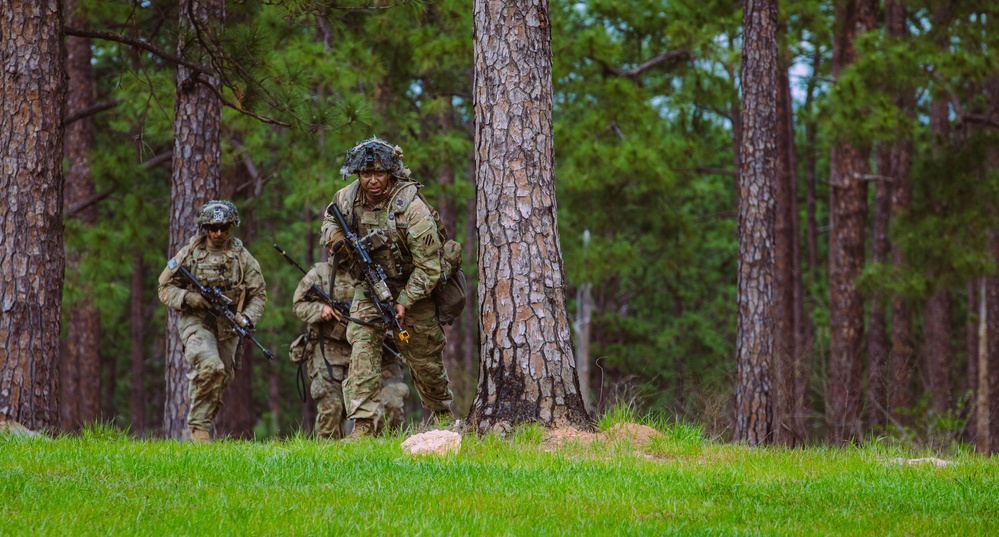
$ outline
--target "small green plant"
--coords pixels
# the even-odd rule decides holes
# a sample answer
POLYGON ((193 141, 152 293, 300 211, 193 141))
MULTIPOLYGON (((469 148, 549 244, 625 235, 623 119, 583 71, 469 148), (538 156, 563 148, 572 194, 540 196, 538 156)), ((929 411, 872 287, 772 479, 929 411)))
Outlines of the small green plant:
POLYGON ((605 431, 617 424, 624 423, 638 423, 640 419, 633 405, 629 403, 618 403, 612 407, 609 411, 602 415, 598 419, 598 430, 605 431))
POLYGON ((515 443, 519 445, 535 447, 539 445, 543 442, 545 433, 544 429, 536 423, 527 423, 516 428, 512 434, 512 438, 515 443))

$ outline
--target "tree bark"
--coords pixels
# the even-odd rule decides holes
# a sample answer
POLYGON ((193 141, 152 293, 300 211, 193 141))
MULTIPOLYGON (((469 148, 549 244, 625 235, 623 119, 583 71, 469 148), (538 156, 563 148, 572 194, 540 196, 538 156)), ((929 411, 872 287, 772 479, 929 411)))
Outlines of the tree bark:
MULTIPOLYGON (((795 352, 797 364, 794 400, 800 418, 795 425, 802 438, 807 438, 810 429, 809 388, 815 353, 815 329, 810 316, 815 307, 815 299, 811 296, 806 302, 804 281, 805 270, 801 269, 798 275, 796 305, 796 331, 795 352)), ((809 287, 819 276, 817 244, 818 234, 816 215, 817 152, 816 148, 817 126, 814 118, 806 121, 804 125, 805 139, 803 150, 805 154, 805 242, 809 287)), ((814 98, 816 90, 816 83, 814 78, 807 83, 804 109, 814 113, 814 98)), ((820 47, 816 43, 812 63, 813 75, 818 72, 822 56, 820 47)), ((800 267, 801 259, 800 253, 796 257, 800 267)))
POLYGON ((742 69, 742 137, 739 182, 737 360, 736 412, 735 440, 755 445, 774 441, 774 393, 771 376, 778 349, 774 337, 782 330, 777 319, 775 279, 781 277, 775 273, 775 250, 781 247, 775 232, 776 203, 775 199, 778 147, 777 92, 777 4, 775 0, 748 0, 744 3, 742 69))
MULTIPOLYGON (((890 347, 886 376, 888 381, 886 388, 887 409, 894 422, 905 423, 909 420, 900 410, 912 407, 912 384, 914 349, 912 330, 912 307, 905 297, 898 295, 891 300, 891 324, 890 347)), ((913 192, 910 174, 913 146, 912 133, 906 137, 895 142, 892 147, 891 176, 893 183, 891 206, 891 221, 897 221, 905 216, 911 204, 913 192)), ((901 39, 907 36, 904 4, 898 0, 885 0, 886 31, 892 39, 901 39)), ((909 115, 914 115, 915 93, 913 89, 897 97, 897 105, 909 115)), ((905 264, 904 254, 899 245, 891 243, 891 262, 894 271, 901 271, 905 264)))
POLYGON ((148 396, 145 387, 146 377, 145 357, 145 334, 146 322, 145 318, 143 292, 145 288, 145 279, 146 269, 141 252, 136 251, 133 255, 132 264, 133 270, 130 289, 130 395, 131 433, 140 438, 145 435, 147 424, 147 407, 148 396))
MULTIPOLYGON (((950 292, 939 282, 940 274, 931 272, 927 277, 932 293, 926 303, 923 312, 923 386, 929 402, 928 409, 938 416, 946 412, 950 394, 949 367, 952 360, 952 321, 950 292)), ((951 134, 949 114, 949 104, 946 97, 936 97, 930 105, 930 119, 931 151, 934 157, 940 157, 949 145, 951 134)), ((937 8, 934 12, 934 28, 942 32, 949 16, 942 10, 937 8)), ((948 208, 936 201, 933 205, 934 214, 945 214, 948 208)))
MULTIPOLYGON (((830 241, 829 254, 830 320, 829 393, 826 408, 827 427, 826 436, 830 443, 841 444, 860 435, 860 415, 864 321, 863 299, 854 282, 863 269, 865 256, 865 226, 867 218, 867 183, 861 179, 867 174, 869 148, 847 140, 839 142, 833 147, 830 158, 830 241)), ((854 41, 857 34, 875 28, 878 5, 874 0, 842 0, 836 4, 836 27, 832 70, 835 77, 856 60, 854 41)))
POLYGON ((999 276, 990 276, 987 280, 986 288, 987 300, 987 323, 986 351, 979 362, 979 410, 988 409, 984 421, 979 421, 979 429, 980 435, 984 428, 988 430, 987 440, 988 454, 999 453, 999 391, 999 276))
POLYGON ((475 147, 477 162, 477 226, 480 239, 478 289, 482 331, 478 390, 469 415, 469 424, 480 433, 529 421, 552 427, 569 426, 587 429, 592 426, 580 395, 566 306, 564 270, 558 234, 553 168, 552 79, 551 39, 547 0, 476 0, 474 4, 475 147))
MULTIPOLYGON (((100 316, 89 299, 93 295, 87 282, 80 281, 80 264, 86 254, 78 251, 66 250, 67 275, 74 279, 74 284, 82 288, 84 299, 74 305, 67 313, 66 341, 60 363, 62 422, 62 429, 68 431, 76 430, 80 425, 98 420, 100 416, 101 377, 99 348, 100 344, 100 316)), ((72 202, 92 198, 96 192, 90 173, 89 158, 94 146, 95 124, 93 117, 85 117, 66 126, 64 137, 64 152, 68 165, 64 190, 64 206, 69 206, 72 202)), ((69 37, 66 41, 66 65, 68 80, 66 105, 68 110, 77 111, 90 107, 95 102, 95 88, 89 39, 69 37)), ((76 213, 74 217, 83 229, 91 227, 97 222, 97 207, 90 205, 76 213)), ((82 26, 86 24, 77 12, 75 0, 68 0, 65 5, 66 15, 71 26, 82 26)))
MULTIPOLYGON (((217 196, 219 190, 221 158, 220 140, 221 124, 221 103, 216 92, 221 92, 221 83, 217 77, 198 76, 185 66, 178 66, 174 130, 175 139, 171 180, 170 225, 168 257, 174 255, 197 232, 196 215, 202 204, 217 196)), ((187 374, 190 368, 183 358, 183 350, 177 326, 180 314, 168 309, 165 359, 166 393, 163 433, 167 438, 186 439, 186 417, 189 407, 187 374)), ((180 54, 189 54, 188 49, 197 50, 198 44, 193 40, 195 24, 202 36, 211 31, 212 25, 220 25, 225 17, 225 0, 180 0, 180 25, 182 32, 178 47, 180 54)))
POLYGON ((0 4, 0 55, 5 73, 0 79, 0 190, 6 199, 0 207, 0 289, 0 421, 12 420, 34 430, 54 429, 59 426, 58 362, 64 269, 63 216, 63 121, 66 90, 65 53, 62 36, 63 19, 59 0, 40 0, 17 2, 2 0, 0 4))
MULTIPOLYGON (((476 293, 469 293, 461 318, 463 328, 464 370, 470 379, 478 367, 477 352, 479 348, 479 338, 480 326, 478 320, 478 302, 476 293)), ((463 249, 463 259, 476 259, 478 247, 477 230, 475 225, 476 213, 476 201, 474 196, 467 201, 465 208, 467 225, 463 249)), ((475 158, 474 153, 469 160, 469 178, 472 185, 476 186, 476 175, 475 158)), ((466 284, 468 289, 478 289, 478 278, 477 273, 466 274, 467 280, 466 284)))
MULTIPOLYGON (((806 248, 809 271, 814 272, 818 271, 818 258, 817 247, 818 237, 816 209, 817 155, 816 146, 818 125, 815 119, 811 119, 805 122, 805 140, 806 206, 806 248)), ((814 100, 816 85, 814 80, 810 80, 807 85, 806 98, 804 108, 810 112, 814 113, 814 100)), ((818 44, 816 42, 813 56, 812 67, 813 78, 817 75, 822 55, 818 44)))
POLYGON ((984 317, 980 315, 981 299, 981 290, 984 278, 979 277, 972 280, 967 284, 966 293, 968 320, 965 327, 966 352, 968 357, 967 377, 966 379, 967 387, 965 392, 968 397, 968 415, 967 427, 965 432, 964 441, 972 444, 976 443, 978 419, 977 410, 978 376, 980 345, 979 329, 983 327, 984 317))
MULTIPOLYGON (((975 409, 976 413, 976 447, 979 452, 991 454, 999 452, 999 272, 983 278, 981 300, 986 303, 979 308, 982 329, 979 333, 981 351, 978 356, 977 369, 975 409)), ((989 116, 992 120, 999 121, 999 76, 994 76, 987 82, 986 89, 989 116)), ((993 172, 999 168, 999 150, 993 147, 988 150, 986 168, 993 172)), ((989 236, 993 262, 999 262, 999 231, 991 230, 989 236)), ((994 21, 990 18, 990 26, 994 26, 994 21)))
MULTIPOLYGON (((867 339, 868 371, 867 397, 870 407, 868 413, 868 425, 870 429, 878 429, 886 423, 886 417, 882 409, 888 408, 886 379, 885 375, 889 352, 887 321, 887 312, 881 297, 874 294, 868 299, 869 318, 867 339)), ((875 185, 875 202, 872 235, 872 263, 883 264, 889 262, 891 246, 888 235, 892 193, 895 187, 894 182, 884 179, 875 185)), ((892 166, 893 146, 889 144, 880 144, 877 151, 877 174, 884 178, 894 177, 892 166)))
POLYGON ((774 253, 775 323, 774 354, 775 358, 776 402, 774 427, 775 441, 782 445, 793 446, 803 444, 805 433, 802 420, 804 414, 803 401, 798 399, 798 394, 803 393, 797 386, 805 380, 800 376, 805 355, 798 348, 798 324, 802 321, 800 263, 798 236, 797 175, 795 169, 794 123, 788 70, 790 66, 790 50, 786 47, 780 51, 777 74, 776 145, 777 149, 776 170, 776 211, 775 226, 776 248, 774 253))

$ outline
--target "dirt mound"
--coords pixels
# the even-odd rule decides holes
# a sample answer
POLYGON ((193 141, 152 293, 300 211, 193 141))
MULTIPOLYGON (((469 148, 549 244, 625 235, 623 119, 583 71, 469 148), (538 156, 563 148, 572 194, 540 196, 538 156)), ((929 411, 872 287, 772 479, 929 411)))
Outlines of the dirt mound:
POLYGON ((613 426, 601 434, 606 437, 609 441, 616 441, 625 440, 630 442, 636 447, 643 448, 651 442, 654 438, 661 437, 662 433, 648 426, 631 423, 621 423, 613 426))
POLYGON ((572 443, 578 444, 582 446, 587 446, 595 440, 599 438, 598 434, 582 431, 572 428, 559 428, 546 431, 541 447, 547 451, 551 451, 560 446, 572 443))
POLYGON ((621 423, 613 426, 606 431, 599 433, 592 433, 571 428, 560 428, 548 430, 545 434, 541 447, 548 452, 568 444, 575 444, 581 446, 588 446, 594 442, 608 443, 627 442, 641 450, 655 438, 661 436, 661 433, 648 426, 631 423, 621 423))

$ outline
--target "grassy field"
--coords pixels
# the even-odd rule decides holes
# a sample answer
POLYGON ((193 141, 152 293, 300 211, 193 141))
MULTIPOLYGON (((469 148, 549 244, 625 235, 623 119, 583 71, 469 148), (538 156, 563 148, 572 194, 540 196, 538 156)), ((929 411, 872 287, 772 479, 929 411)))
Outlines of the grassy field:
POLYGON ((402 436, 345 444, 301 438, 263 442, 223 441, 208 445, 132 440, 120 432, 98 427, 75 437, 48 439, 0 436, 0 535, 662 535, 996 535, 999 530, 999 460, 964 454, 949 457, 952 466, 898 464, 891 459, 923 456, 876 444, 860 448, 791 450, 754 448, 704 441, 694 427, 658 425, 663 435, 638 447, 628 442, 569 443, 552 451, 541 429, 528 427, 505 439, 464 437, 461 452, 453 456, 412 458, 401 451, 402 436))

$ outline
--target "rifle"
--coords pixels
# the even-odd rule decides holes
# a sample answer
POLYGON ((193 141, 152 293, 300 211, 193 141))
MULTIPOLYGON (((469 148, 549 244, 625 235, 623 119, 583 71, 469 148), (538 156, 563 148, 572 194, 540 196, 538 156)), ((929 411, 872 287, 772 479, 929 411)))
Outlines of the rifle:
POLYGON ((269 361, 274 361, 274 355, 259 342, 253 335, 253 329, 243 327, 237 319, 236 314, 229 309, 233 301, 228 297, 217 287, 207 287, 203 285, 182 265, 171 259, 168 264, 171 270, 176 269, 193 285, 195 289, 209 304, 211 308, 203 324, 208 328, 213 328, 215 319, 220 315, 227 319, 231 325, 233 332, 244 339, 248 339, 259 348, 269 361))
MULTIPOLYGON (((308 291, 336 311, 345 319, 363 325, 370 326, 373 324, 350 317, 351 301, 334 299, 326 292, 314 283, 308 291)), ((307 275, 307 271, 274 242, 273 246, 285 259, 290 264, 297 268, 303 275, 307 275)), ((383 348, 398 358, 399 353, 394 347, 389 344, 392 340, 388 338, 383 344, 383 348)), ((323 346, 322 336, 320 333, 320 345, 323 346)))
POLYGON ((337 223, 345 235, 345 240, 352 252, 354 257, 353 261, 362 274, 366 285, 365 293, 373 302, 380 313, 385 326, 394 329, 398 338, 405 343, 409 340, 409 334, 402 327, 395 315, 393 300, 386 281, 387 277, 382 266, 373 261, 363 239, 358 237, 348 226, 335 201, 330 206, 337 223))
MULTIPOLYGON (((326 304, 349 320, 354 320, 349 317, 351 302, 342 300, 334 299, 318 286, 313 284, 309 291, 326 304)), ((294 259, 275 243, 272 245, 285 259, 290 264, 296 267, 304 276, 308 272, 294 260, 294 259)))

